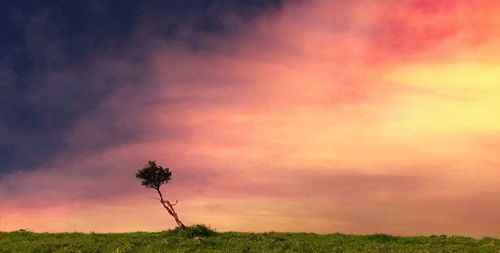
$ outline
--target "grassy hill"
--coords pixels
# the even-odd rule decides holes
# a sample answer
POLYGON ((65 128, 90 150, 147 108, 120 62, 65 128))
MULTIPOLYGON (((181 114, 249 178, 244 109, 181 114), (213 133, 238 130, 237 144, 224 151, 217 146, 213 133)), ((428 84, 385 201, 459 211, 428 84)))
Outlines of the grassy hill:
POLYGON ((106 234, 59 233, 55 234, 47 233, 15 232, 0 234, 0 252, 11 252, 15 253, 32 252, 42 253, 47 252, 129 252, 133 253, 150 252, 399 252, 404 253, 419 252, 423 253, 440 252, 483 252, 500 253, 500 240, 492 238, 475 239, 461 236, 397 237, 381 234, 363 236, 339 234, 320 235, 309 233, 244 233, 234 232, 216 233, 202 227, 198 227, 185 232, 178 229, 154 233, 143 232, 106 234))

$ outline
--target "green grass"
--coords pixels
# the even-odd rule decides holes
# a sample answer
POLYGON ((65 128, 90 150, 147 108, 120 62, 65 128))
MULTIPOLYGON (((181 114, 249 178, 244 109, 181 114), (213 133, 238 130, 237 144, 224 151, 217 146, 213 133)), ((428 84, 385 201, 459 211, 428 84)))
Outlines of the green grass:
POLYGON ((141 232, 106 234, 59 233, 58 234, 22 232, 0 233, 0 252, 11 252, 15 253, 32 252, 36 253, 49 252, 129 252, 133 253, 148 252, 399 252, 404 253, 419 252, 423 253, 440 252, 483 252, 500 253, 500 240, 487 237, 479 239, 458 236, 398 237, 381 234, 363 236, 339 234, 322 235, 309 233, 247 233, 233 232, 217 233, 198 225, 184 232, 178 229, 154 233, 141 232))

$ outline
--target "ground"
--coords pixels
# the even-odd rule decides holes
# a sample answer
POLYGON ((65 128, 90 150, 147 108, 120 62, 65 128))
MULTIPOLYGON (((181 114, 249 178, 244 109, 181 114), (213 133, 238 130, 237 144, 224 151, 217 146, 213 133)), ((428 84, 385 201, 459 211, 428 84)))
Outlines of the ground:
POLYGON ((458 253, 463 252, 483 252, 500 253, 500 240, 488 237, 479 239, 457 236, 398 237, 381 234, 363 236, 340 234, 333 234, 323 235, 308 233, 244 233, 236 232, 214 233, 210 231, 196 231, 187 233, 177 230, 152 233, 144 232, 104 234, 92 233, 88 234, 78 233, 33 233, 24 231, 5 233, 0 233, 0 253, 9 252, 15 253, 32 252, 42 253, 47 252, 116 252, 124 252, 138 253, 145 252, 299 252, 393 252, 410 253, 415 252, 428 253, 437 252, 441 253, 448 252, 458 253))

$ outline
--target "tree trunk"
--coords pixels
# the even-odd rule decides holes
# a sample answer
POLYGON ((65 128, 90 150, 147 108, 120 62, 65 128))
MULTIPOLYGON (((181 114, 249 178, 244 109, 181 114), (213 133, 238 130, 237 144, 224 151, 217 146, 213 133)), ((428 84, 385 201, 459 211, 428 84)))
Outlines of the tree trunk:
POLYGON ((160 197, 160 201, 169 214, 174 218, 178 226, 182 229, 186 229, 186 227, 179 218, 173 207, 173 206, 168 200, 164 200, 161 191, 158 189, 156 189, 160 197))
POLYGON ((184 230, 186 227, 178 217, 178 216, 174 209, 172 204, 167 200, 166 201, 166 202, 168 206, 168 208, 169 206, 172 212, 172 215, 174 218, 179 227, 183 228, 184 230))

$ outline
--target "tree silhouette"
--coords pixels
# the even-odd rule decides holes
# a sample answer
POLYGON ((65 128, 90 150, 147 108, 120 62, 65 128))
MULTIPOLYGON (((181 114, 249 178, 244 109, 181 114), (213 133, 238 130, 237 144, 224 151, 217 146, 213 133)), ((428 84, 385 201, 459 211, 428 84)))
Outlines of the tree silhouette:
POLYGON ((160 189, 161 185, 168 183, 171 179, 172 172, 170 172, 169 168, 163 168, 162 166, 158 166, 155 161, 148 161, 148 164, 141 169, 137 171, 136 176, 137 178, 142 180, 141 184, 147 188, 152 188, 156 190, 160 198, 154 198, 159 200, 167 211, 175 220, 177 224, 180 228, 185 229, 186 227, 181 221, 178 216, 174 208, 178 201, 172 204, 168 200, 164 199, 163 195, 160 189))

